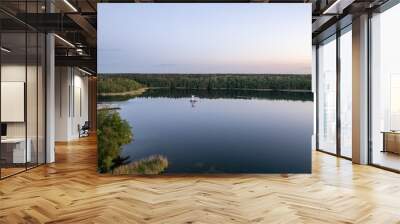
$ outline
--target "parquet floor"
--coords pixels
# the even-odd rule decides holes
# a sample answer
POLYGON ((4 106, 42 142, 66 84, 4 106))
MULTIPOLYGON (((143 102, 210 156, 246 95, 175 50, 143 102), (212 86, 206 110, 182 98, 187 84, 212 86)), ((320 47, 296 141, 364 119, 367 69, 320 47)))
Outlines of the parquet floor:
POLYGON ((69 144, 58 144, 55 164, 40 167, 7 179, 0 181, 0 223, 168 223, 303 223, 371 223, 375 224, 400 223, 400 175, 368 166, 351 165, 351 162, 318 152, 313 152, 313 175, 239 175, 205 176, 122 177, 96 174, 96 145, 94 137, 80 141, 69 144))

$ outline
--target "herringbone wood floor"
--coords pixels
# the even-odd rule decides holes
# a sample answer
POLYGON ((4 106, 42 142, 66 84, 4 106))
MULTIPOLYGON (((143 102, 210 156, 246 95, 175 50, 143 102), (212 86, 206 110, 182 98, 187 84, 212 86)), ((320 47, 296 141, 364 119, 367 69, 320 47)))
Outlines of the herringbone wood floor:
POLYGON ((57 163, 40 167, 10 178, 0 181, 0 223, 180 223, 363 223, 400 223, 400 175, 367 166, 352 165, 351 162, 318 152, 313 152, 313 175, 234 175, 212 176, 132 177, 101 176, 96 173, 96 143, 93 137, 81 141, 57 145, 57 163))

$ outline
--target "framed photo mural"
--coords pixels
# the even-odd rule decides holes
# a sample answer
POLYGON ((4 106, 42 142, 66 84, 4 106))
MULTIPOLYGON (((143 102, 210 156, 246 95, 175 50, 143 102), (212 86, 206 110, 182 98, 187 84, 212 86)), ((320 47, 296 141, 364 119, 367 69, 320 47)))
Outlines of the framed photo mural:
POLYGON ((157 4, 99 3, 98 8, 98 143, 98 170, 102 173, 148 175, 152 174, 231 173, 311 173, 311 138, 313 126, 313 97, 311 91, 311 4, 238 4, 234 3, 168 4, 157 4))

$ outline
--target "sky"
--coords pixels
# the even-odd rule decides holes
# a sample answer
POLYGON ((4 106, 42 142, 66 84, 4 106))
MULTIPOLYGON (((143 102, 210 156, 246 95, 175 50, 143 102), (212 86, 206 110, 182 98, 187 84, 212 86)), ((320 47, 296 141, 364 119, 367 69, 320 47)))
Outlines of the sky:
POLYGON ((183 73, 205 74, 214 73, 256 74, 311 74, 311 4, 284 4, 236 3, 164 4, 99 3, 98 8, 98 73, 183 73))

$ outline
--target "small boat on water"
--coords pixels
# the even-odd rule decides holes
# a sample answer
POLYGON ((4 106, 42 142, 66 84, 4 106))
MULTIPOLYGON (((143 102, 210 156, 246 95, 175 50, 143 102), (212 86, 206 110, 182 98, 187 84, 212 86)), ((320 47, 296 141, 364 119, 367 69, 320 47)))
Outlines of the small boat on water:
POLYGON ((193 94, 190 100, 190 102, 193 109, 195 106, 195 104, 197 101, 194 95, 193 94))
POLYGON ((190 101, 191 102, 197 102, 197 100, 196 100, 194 95, 192 95, 190 101))

